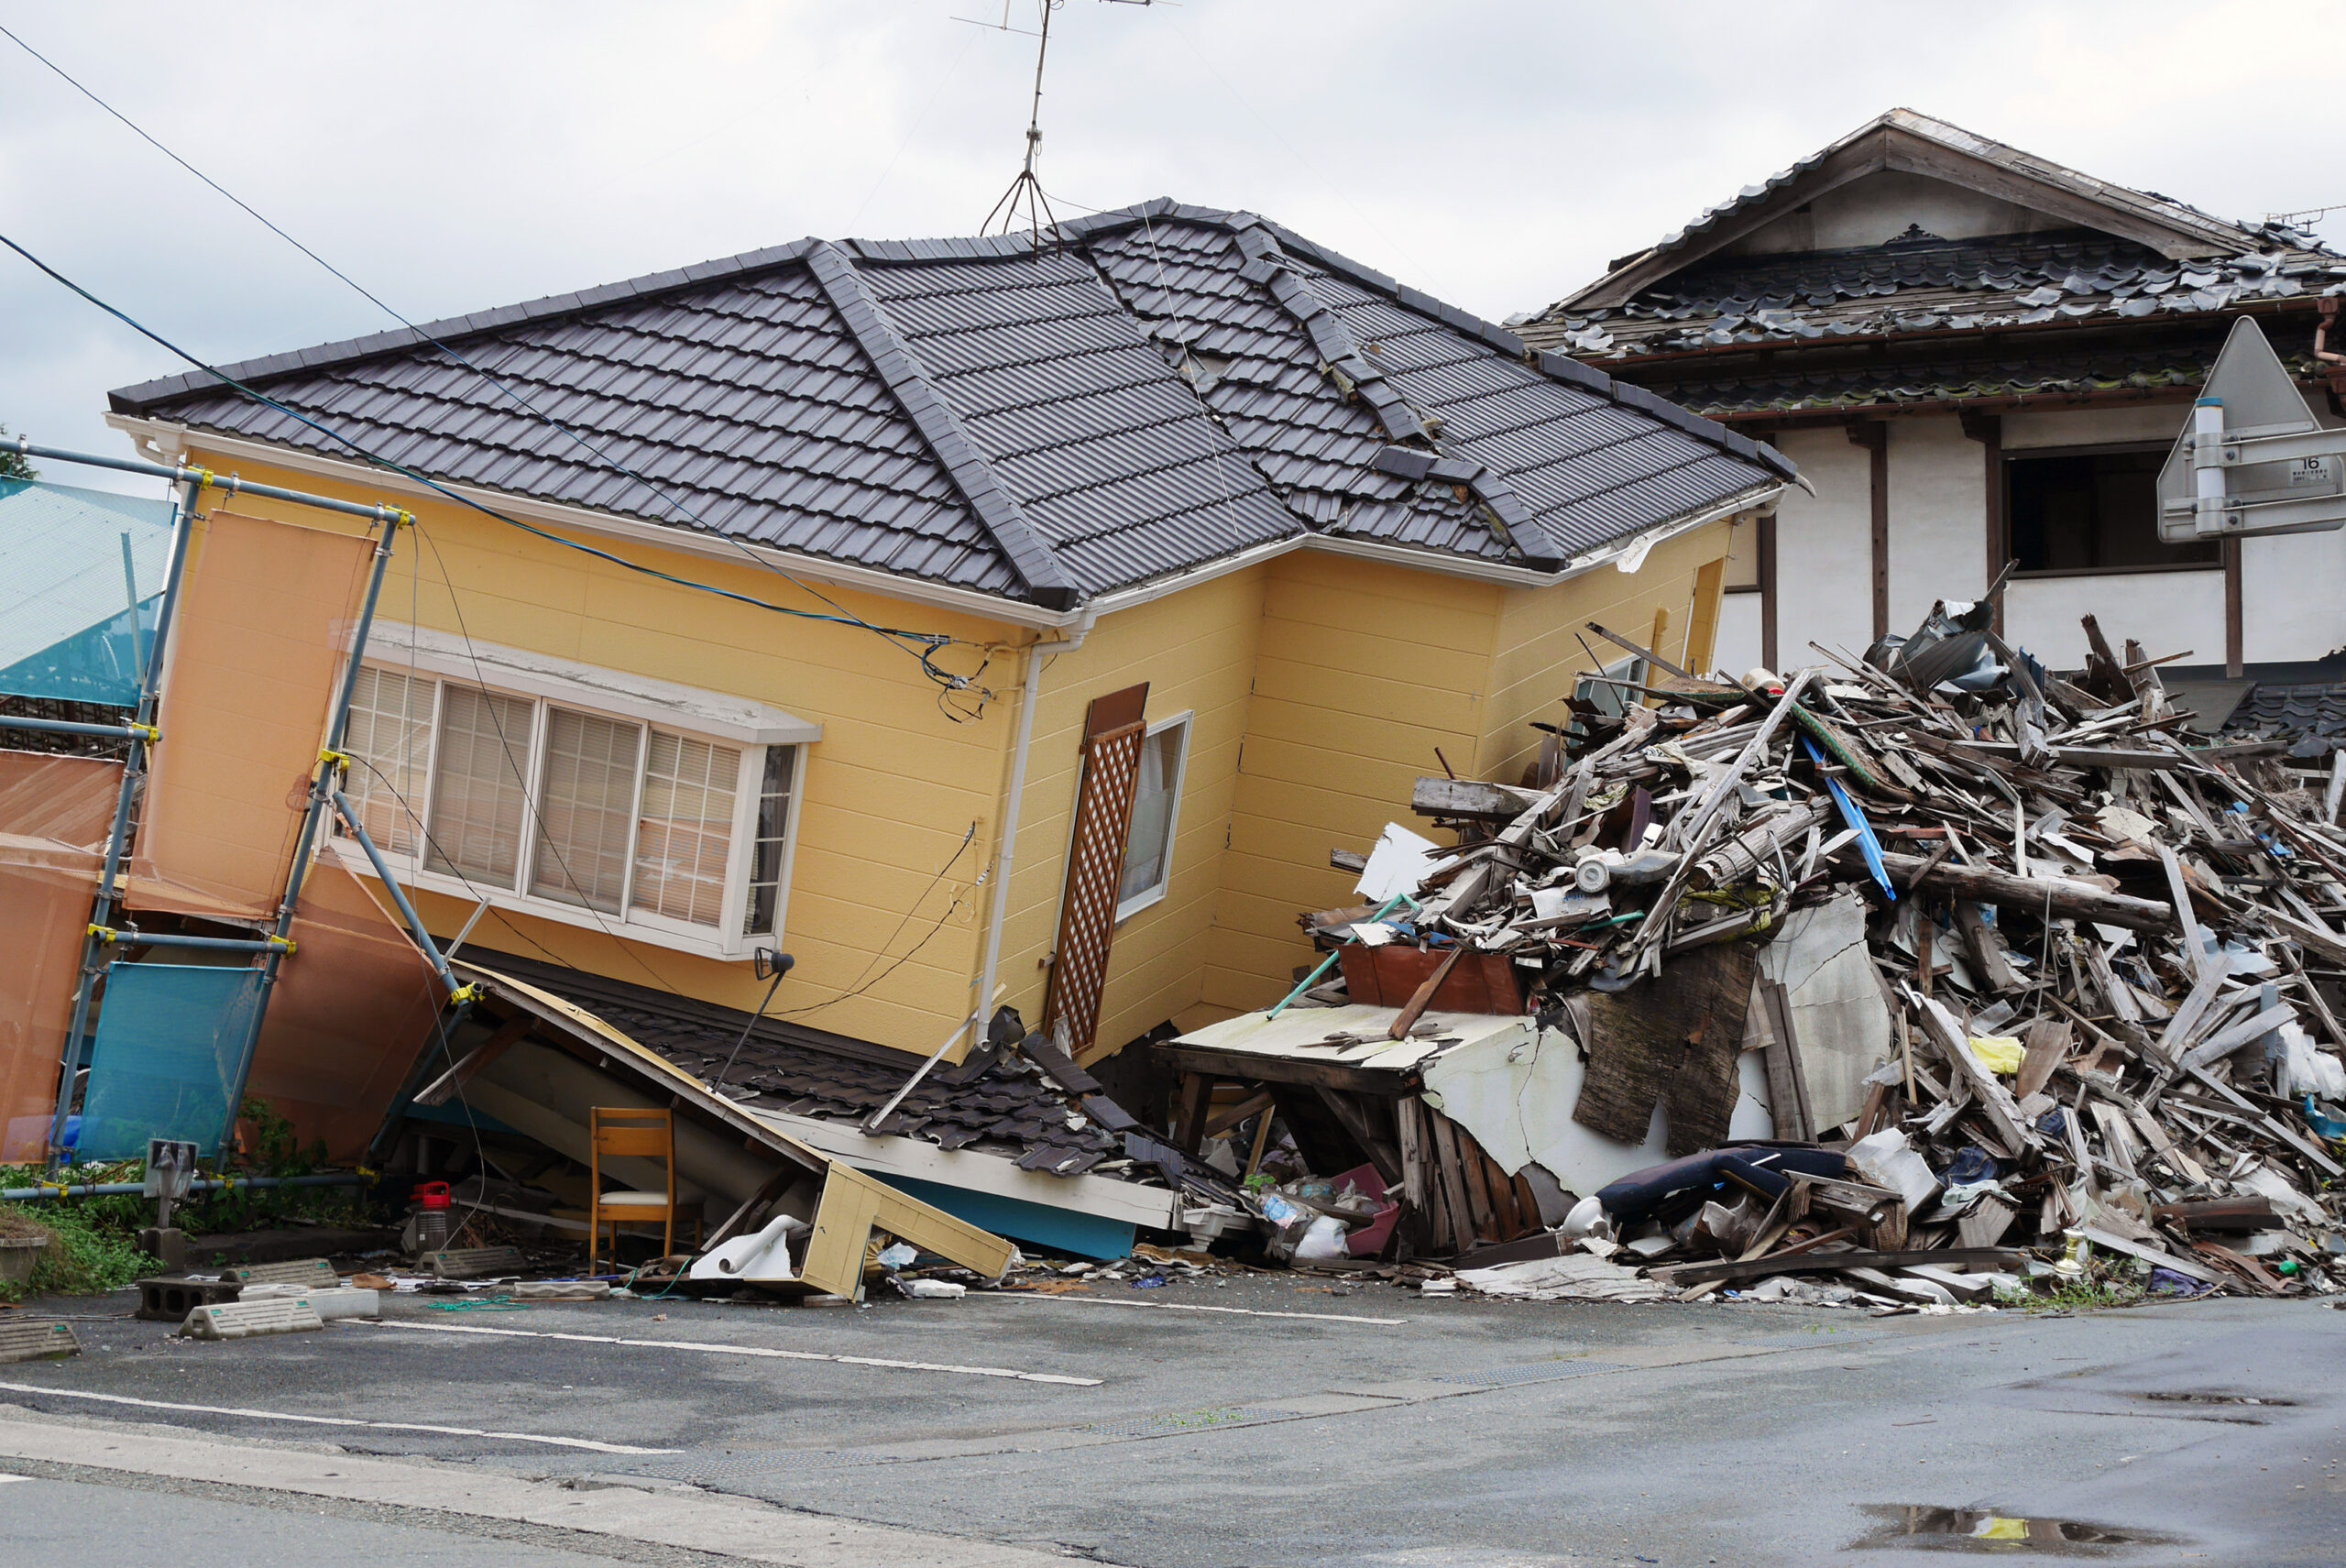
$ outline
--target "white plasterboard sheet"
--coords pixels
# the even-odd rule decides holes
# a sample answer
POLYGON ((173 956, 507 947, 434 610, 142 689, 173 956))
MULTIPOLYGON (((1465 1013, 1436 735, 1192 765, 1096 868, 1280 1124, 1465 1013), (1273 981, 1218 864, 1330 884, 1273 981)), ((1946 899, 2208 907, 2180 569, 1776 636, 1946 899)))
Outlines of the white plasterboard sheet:
POLYGON ((1387 1036, 1399 1009, 1349 1003, 1336 1008, 1290 1008, 1275 1019, 1261 1012, 1240 1014, 1179 1037, 1172 1044, 1274 1058, 1317 1060, 1383 1070, 1405 1070, 1460 1045, 1520 1032, 1526 1025, 1521 1015, 1428 1012, 1408 1039, 1394 1042, 1387 1036), (1354 1036, 1354 1043, 1330 1045, 1331 1036, 1354 1036))
MULTIPOLYGON (((1567 1191, 1585 1197, 1620 1178, 1666 1160, 1667 1112, 1657 1102, 1645 1139, 1636 1146, 1610 1139, 1572 1120, 1586 1071, 1575 1043, 1561 1030, 1533 1033, 1528 1028, 1512 1036, 1501 1035, 1459 1046, 1427 1068, 1425 1101, 1464 1126, 1511 1176, 1530 1161, 1540 1165, 1567 1191)), ((1729 1125, 1729 1138, 1768 1138, 1774 1130, 1765 1100, 1764 1072, 1757 1057, 1748 1053, 1738 1058, 1739 1097, 1729 1125)))
POLYGON ((1867 946, 1865 905, 1858 894, 1849 891, 1822 905, 1792 911, 1784 919, 1778 936, 1760 953, 1760 976, 1786 987, 1813 1118, 1819 1132, 1840 1125, 1860 1114, 1868 1091, 1863 1080, 1890 1056, 1891 1025, 1867 946))

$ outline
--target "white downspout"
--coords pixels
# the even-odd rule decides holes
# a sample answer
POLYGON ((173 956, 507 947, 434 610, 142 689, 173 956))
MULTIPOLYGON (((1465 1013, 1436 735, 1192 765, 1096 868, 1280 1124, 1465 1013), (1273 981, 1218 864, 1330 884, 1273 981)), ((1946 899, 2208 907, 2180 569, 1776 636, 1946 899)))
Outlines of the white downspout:
POLYGON ((1036 714, 1041 694, 1042 655, 1075 651, 1080 646, 1094 623, 1094 615, 1087 612, 1066 637, 1031 642, 1025 647, 1019 721, 995 873, 996 880, 981 976, 977 988, 975 1016, 981 1029, 992 1009, 1010 893, 1015 845, 1036 714))

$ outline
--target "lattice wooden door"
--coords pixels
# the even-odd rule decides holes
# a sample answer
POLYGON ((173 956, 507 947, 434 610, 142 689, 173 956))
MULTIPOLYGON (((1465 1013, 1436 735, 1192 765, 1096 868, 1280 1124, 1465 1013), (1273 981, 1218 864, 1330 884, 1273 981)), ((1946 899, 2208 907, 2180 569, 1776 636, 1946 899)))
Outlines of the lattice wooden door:
POLYGON ((1125 849, 1146 733, 1145 707, 1148 687, 1144 684, 1093 699, 1087 711, 1082 767, 1060 921, 1042 1025, 1047 1034, 1063 1023, 1069 1052, 1081 1053, 1093 1044, 1113 936, 1125 849))

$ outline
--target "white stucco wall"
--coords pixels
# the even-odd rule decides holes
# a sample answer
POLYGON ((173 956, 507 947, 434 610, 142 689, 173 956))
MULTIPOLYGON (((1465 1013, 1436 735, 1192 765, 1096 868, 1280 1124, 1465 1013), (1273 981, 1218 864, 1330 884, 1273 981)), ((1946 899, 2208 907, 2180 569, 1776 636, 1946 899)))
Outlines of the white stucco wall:
POLYGON ((2154 657, 2191 652, 2187 664, 2221 663, 2225 652, 2223 576, 2220 570, 2019 578, 2008 585, 2005 598, 2006 640, 2055 670, 2081 667, 2088 651, 2080 616, 2094 613, 2115 651, 2129 638, 2141 641, 2154 657))
MULTIPOLYGON (((1819 494, 1787 493, 1779 515, 1780 659, 1792 668, 1814 658, 1810 639, 1856 653, 1871 641, 1869 455, 1834 427, 1783 433, 1774 442, 1798 463, 1819 494)), ((1891 630, 1911 632, 1935 598, 1975 598, 1986 588, 1986 474, 1983 450, 1950 414, 1889 421, 1891 630)), ((2193 663, 2219 663, 2225 654, 2221 573, 2213 571, 2015 579, 2007 591, 2005 625, 2016 642, 2055 667, 2075 667, 2083 655, 2079 615, 2095 612, 2113 641, 2135 637, 2157 653, 2193 651, 2193 663)), ((2242 541, 2243 657, 2250 663, 2310 661, 2346 647, 2346 531, 2242 541)), ((2001 428, 2005 452, 2173 439, 2187 405, 2170 403, 2008 413, 2001 428)), ((1758 596, 1729 595, 1723 605, 1718 663, 1739 674, 1760 661, 1758 596)), ((2325 425, 2341 422, 2316 408, 2325 425)))
POLYGON ((1911 633, 1936 599, 1974 599, 1987 588, 1986 466, 1983 444, 1964 435, 1957 419, 1950 414, 1889 421, 1890 573, 1890 626, 1892 633, 1911 633))
POLYGON ((2346 530, 2251 539, 2242 541, 2242 656, 2249 663, 2308 661, 2321 658, 2346 644, 2346 530))
MULTIPOLYGON (((1852 444, 1839 427, 1786 432, 1772 439, 1818 490, 1814 498, 1794 488, 1784 491, 1778 514, 1779 660, 1789 669, 1817 661, 1809 641, 1858 656, 1872 641, 1869 453, 1852 444)), ((1753 607, 1752 659, 1736 671, 1738 674, 1758 662, 1757 607, 1753 607)))
POLYGON ((1761 595, 1755 592, 1731 592, 1723 596, 1713 664, 1738 677, 1762 663, 1761 595))

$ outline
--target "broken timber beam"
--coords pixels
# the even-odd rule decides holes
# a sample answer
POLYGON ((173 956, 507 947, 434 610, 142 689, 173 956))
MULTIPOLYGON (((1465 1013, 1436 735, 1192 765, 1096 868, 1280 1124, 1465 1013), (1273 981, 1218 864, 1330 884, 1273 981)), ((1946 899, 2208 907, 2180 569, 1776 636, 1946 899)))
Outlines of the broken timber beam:
POLYGON ((2139 930, 2163 930, 2176 924, 2176 912, 2168 904, 2101 890, 2083 882, 2022 877, 2009 872, 1946 863, 1929 864, 1924 858, 1884 850, 1881 860, 1899 885, 2010 907, 2039 916, 2069 916, 2139 930))

